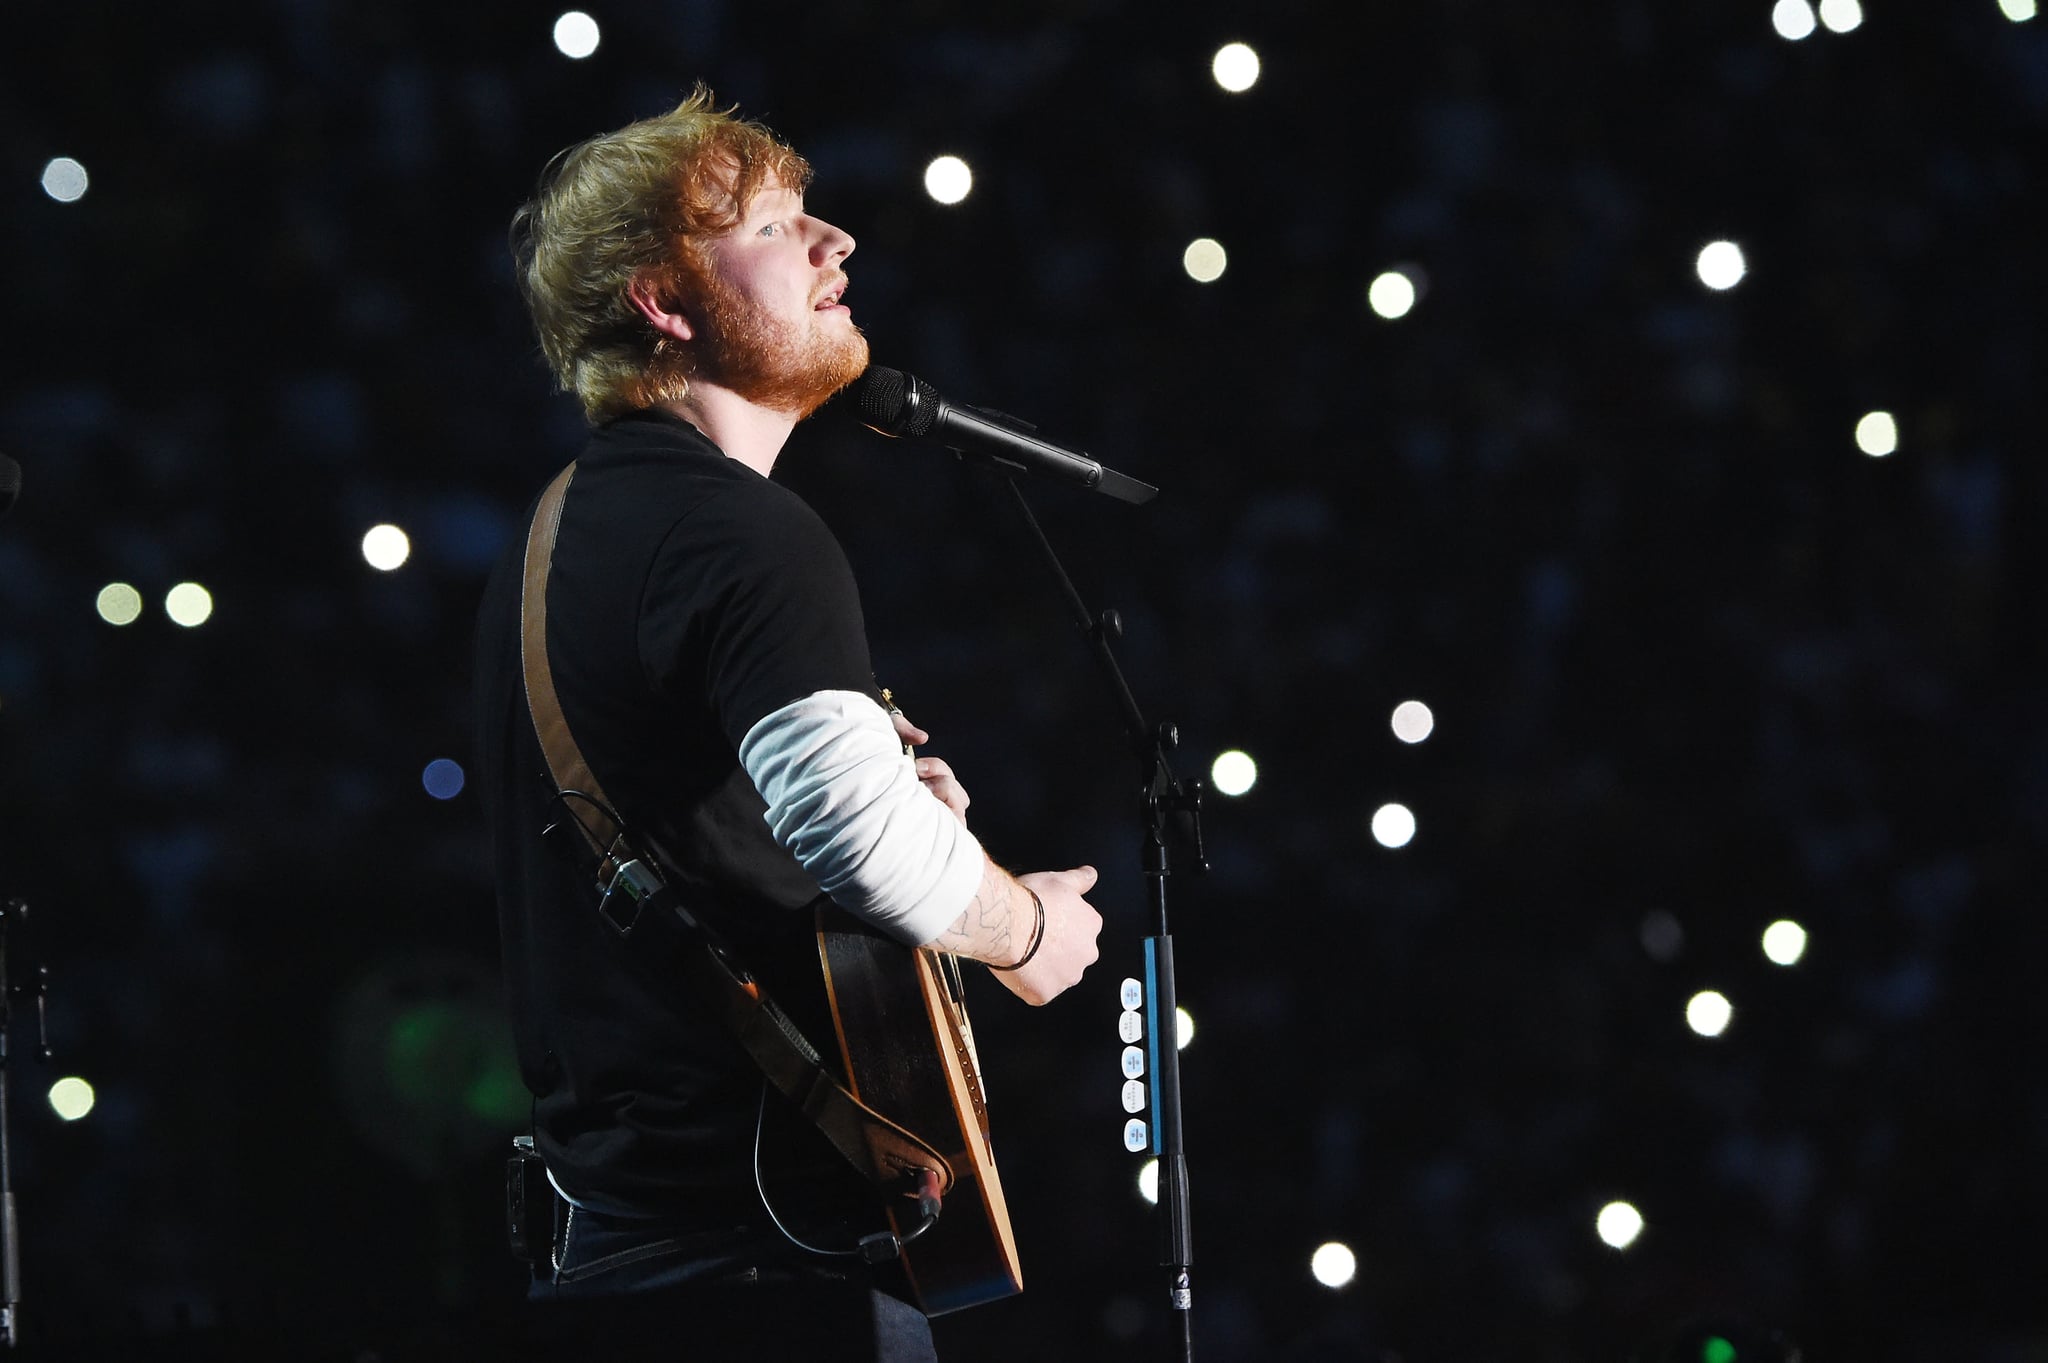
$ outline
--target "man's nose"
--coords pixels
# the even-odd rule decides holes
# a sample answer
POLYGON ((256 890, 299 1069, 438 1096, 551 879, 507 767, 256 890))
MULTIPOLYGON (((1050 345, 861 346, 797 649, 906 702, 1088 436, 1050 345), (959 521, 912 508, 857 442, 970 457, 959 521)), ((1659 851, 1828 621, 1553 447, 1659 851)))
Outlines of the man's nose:
POLYGON ((821 265, 833 264, 851 255, 856 245, 855 239, 848 233, 828 222, 815 219, 817 231, 812 248, 812 255, 815 262, 821 265))

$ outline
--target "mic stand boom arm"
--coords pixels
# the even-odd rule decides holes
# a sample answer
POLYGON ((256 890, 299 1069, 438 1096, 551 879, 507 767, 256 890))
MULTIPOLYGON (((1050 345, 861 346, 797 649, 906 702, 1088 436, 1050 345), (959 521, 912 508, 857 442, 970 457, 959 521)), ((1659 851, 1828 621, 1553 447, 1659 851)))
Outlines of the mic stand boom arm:
POLYGON ((1120 711, 1121 722, 1139 767, 1142 864, 1147 883, 1151 932, 1145 941, 1157 1056, 1154 1073, 1156 1151, 1158 1160, 1163 1266, 1168 1270, 1169 1338, 1173 1359, 1191 1359, 1191 1241, 1188 1174, 1183 1141, 1177 1039, 1177 1007, 1167 889, 1176 843, 1185 844, 1197 872, 1207 872, 1200 825, 1201 781, 1182 783, 1171 774, 1167 755, 1177 744, 1177 728, 1168 721, 1149 727, 1113 654, 1112 641, 1122 635, 1121 617, 1113 609, 1091 614, 1014 480, 1005 476, 1004 485, 1034 539, 1074 623, 1084 637, 1120 711))

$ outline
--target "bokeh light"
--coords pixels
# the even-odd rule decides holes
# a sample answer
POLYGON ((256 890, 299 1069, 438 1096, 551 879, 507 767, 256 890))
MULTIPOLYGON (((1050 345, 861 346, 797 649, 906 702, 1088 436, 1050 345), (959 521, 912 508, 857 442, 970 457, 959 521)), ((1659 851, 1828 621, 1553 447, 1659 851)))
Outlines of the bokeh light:
POLYGON ((1195 1037, 1195 1021, 1184 1007, 1176 1007, 1176 1049, 1185 1050, 1195 1037))
POLYGON ((561 14, 554 23, 552 33, 554 44, 563 55, 580 60, 593 54, 599 45, 601 38, 599 27, 594 18, 586 12, 572 10, 561 14))
POLYGON ((214 607, 212 595, 204 586, 193 582, 184 582, 173 586, 165 596, 164 610, 175 623, 188 628, 196 627, 204 623, 211 617, 214 607))
POLYGON ((144 601, 140 592, 132 585, 122 582, 114 582, 103 587, 97 595, 95 604, 100 617, 111 625, 125 626, 135 622, 144 611, 144 601))
POLYGON ((948 154, 936 157, 926 166, 922 182, 929 197, 940 204, 954 205, 963 201, 972 190, 974 177, 968 163, 960 157, 948 154))
POLYGON ((1211 785, 1221 794, 1234 797, 1244 795, 1255 785, 1258 773, 1256 763, 1250 755, 1240 750, 1232 750, 1221 753, 1213 760, 1210 773, 1211 785))
POLYGON ((410 549, 409 538, 401 528, 390 524, 378 524, 365 533, 361 545, 362 556, 370 566, 381 571, 390 572, 403 565, 409 557, 410 549))
POLYGON ((1259 78, 1261 66, 1259 57, 1254 49, 1241 41, 1224 44, 1214 55, 1211 66, 1212 74, 1218 85, 1228 92, 1240 93, 1251 88, 1259 78))
POLYGON ((1897 422, 1890 412, 1879 410, 1868 413, 1859 420, 1855 429, 1855 442, 1862 452, 1873 457, 1884 457, 1896 452, 1898 445, 1897 422))
POLYGON ((1747 266, 1744 254, 1736 243, 1726 240, 1717 240, 1702 248, 1697 258, 1696 266, 1699 278, 1708 287, 1717 291, 1725 291, 1734 287, 1746 274, 1747 266))
POLYGON ((1718 1037, 1724 1033, 1732 1020, 1732 1003, 1722 994, 1712 989, 1697 992, 1689 1001, 1686 1010, 1686 1021, 1693 1031, 1702 1037, 1718 1037))
POLYGON ((1137 1176, 1137 1185, 1140 1196, 1148 1203, 1157 1204, 1159 1195, 1159 1168, 1157 1158, 1147 1160, 1141 1167, 1137 1176))
POLYGON ((1809 0, 1778 0, 1771 14, 1773 27, 1780 36, 1791 41, 1797 41, 1808 37, 1815 31, 1817 24, 1815 13, 1809 0))
POLYGON ((1795 965, 1804 955, 1808 939, 1807 931, 1797 921, 1779 920, 1770 924, 1762 934, 1761 945, 1766 957, 1774 963, 1783 966, 1795 965))
POLYGON ((1416 821, 1412 812, 1404 805, 1397 803, 1388 803, 1376 810, 1371 819, 1372 836, 1383 846, 1392 849, 1404 848, 1413 838, 1416 831, 1416 821))
POLYGON ((1820 0, 1818 7, 1820 21, 1831 31, 1840 34, 1852 31, 1863 23, 1863 14, 1859 0, 1820 0))
POLYGON ((1999 0, 1999 9, 2012 22, 2024 22, 2036 18, 2037 8, 2036 0, 1999 0))
POLYGON ((1657 909, 1646 914, 1639 928, 1639 939, 1646 953, 1658 962, 1670 962, 1680 954, 1684 945, 1684 931, 1678 919, 1667 910, 1657 909))
POLYGON ((1627 1249, 1638 1239, 1644 1227, 1644 1219, 1636 1207, 1625 1201, 1614 1201, 1603 1206, 1596 1217, 1596 1233, 1603 1242, 1616 1249, 1627 1249))
POLYGON ((1323 1286, 1334 1290, 1350 1284, 1356 1277, 1357 1263, 1354 1251, 1344 1243, 1332 1241, 1319 1246, 1311 1257, 1310 1269, 1315 1280, 1323 1286))
POLYGON ((1222 245, 1214 239, 1203 237, 1191 242, 1184 251, 1182 260, 1184 271, 1196 282, 1210 283, 1221 277, 1227 267, 1227 255, 1222 245))
POLYGON ((1367 297, 1369 306, 1380 317, 1390 320, 1401 318, 1412 310, 1418 298, 1418 293, 1413 280, 1402 271, 1387 271, 1376 277, 1368 287, 1367 297))
POLYGON ((465 772, 459 763, 451 759, 439 758, 428 763, 422 774, 422 784, 426 792, 436 800, 453 800, 464 788, 466 780, 465 772))
POLYGON ((91 1112, 96 1102, 96 1094, 91 1084, 83 1078, 72 1076, 58 1079, 49 1089, 47 1097, 51 1107, 61 1119, 67 1122, 80 1120, 91 1112))
POLYGON ((1401 741, 1408 744, 1417 744, 1428 738, 1433 731, 1434 723, 1433 712, 1426 704, 1418 700, 1408 700, 1397 705, 1392 714, 1391 723, 1394 734, 1401 741))
POLYGON ((42 189, 53 200, 64 203, 75 202, 83 197, 89 186, 90 178, 83 164, 70 157, 55 157, 45 164, 40 181, 42 189))

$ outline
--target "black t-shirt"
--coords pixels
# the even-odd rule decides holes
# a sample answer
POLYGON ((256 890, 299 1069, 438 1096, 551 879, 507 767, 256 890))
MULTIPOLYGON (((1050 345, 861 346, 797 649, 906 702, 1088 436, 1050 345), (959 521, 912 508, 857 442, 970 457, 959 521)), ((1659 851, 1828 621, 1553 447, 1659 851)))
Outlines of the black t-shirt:
MULTIPOLYGON (((742 738, 762 716, 821 689, 876 693, 856 589, 843 551, 819 517, 793 493, 727 456, 687 422, 648 411, 594 431, 566 494, 547 592, 548 655, 567 724, 598 780, 637 836, 660 852, 684 901, 719 925, 773 982, 775 961, 800 958, 820 889, 767 828, 764 802, 736 757, 742 738)), ((540 831, 560 813, 527 707, 518 647, 524 529, 485 589, 476 657, 479 786, 493 838, 507 993, 520 1068, 535 1097, 535 1140, 557 1181, 576 1202, 604 1211, 657 1214, 709 1226, 747 1218, 755 1208, 750 1160, 761 1075, 710 1009, 686 987, 679 934, 638 932, 624 940, 600 919, 588 853, 571 829, 543 841, 540 831)), ((836 1179, 847 1171, 821 1139, 791 1118, 775 1141, 836 1179)), ((784 1002, 801 1013, 801 983, 790 982, 784 1002)))

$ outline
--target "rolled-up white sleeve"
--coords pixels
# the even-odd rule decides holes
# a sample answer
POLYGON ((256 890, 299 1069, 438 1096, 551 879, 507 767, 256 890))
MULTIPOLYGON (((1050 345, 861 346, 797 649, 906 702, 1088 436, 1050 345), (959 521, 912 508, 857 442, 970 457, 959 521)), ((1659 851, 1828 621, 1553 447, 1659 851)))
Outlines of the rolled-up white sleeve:
POLYGON ((786 705, 754 722, 740 745, 739 759, 768 805, 766 818, 774 836, 838 904, 912 946, 932 941, 966 910, 981 881, 985 859, 980 843, 943 803, 922 787, 887 714, 868 694, 826 689, 786 705))

